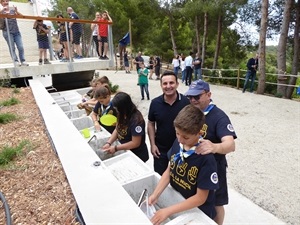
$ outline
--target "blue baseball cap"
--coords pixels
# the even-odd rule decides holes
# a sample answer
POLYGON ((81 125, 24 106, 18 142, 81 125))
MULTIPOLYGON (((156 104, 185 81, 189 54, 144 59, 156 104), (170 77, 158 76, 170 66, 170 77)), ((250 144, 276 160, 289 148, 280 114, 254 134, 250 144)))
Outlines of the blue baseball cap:
POLYGON ((187 96, 196 96, 203 93, 203 91, 207 92, 210 91, 210 88, 208 83, 200 79, 199 80, 192 82, 191 85, 190 84, 188 91, 184 94, 187 96))

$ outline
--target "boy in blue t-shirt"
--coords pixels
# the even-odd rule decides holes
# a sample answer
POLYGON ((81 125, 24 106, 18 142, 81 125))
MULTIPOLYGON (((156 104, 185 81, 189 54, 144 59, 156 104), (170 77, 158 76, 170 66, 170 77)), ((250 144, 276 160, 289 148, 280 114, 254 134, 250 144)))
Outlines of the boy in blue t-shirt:
POLYGON ((170 161, 168 167, 162 176, 158 184, 153 193, 149 198, 149 204, 151 205, 156 203, 160 195, 169 184, 183 196, 186 200, 162 209, 158 210, 151 219, 152 224, 158 224, 162 222, 172 215, 181 212, 197 207, 201 210, 208 216, 213 219, 216 215, 214 203, 214 192, 219 187, 218 184, 217 165, 213 154, 199 155, 195 153, 195 149, 199 144, 199 138, 201 138, 202 133, 201 129, 205 121, 204 115, 200 109, 195 107, 192 105, 188 105, 182 109, 174 120, 174 124, 177 138, 174 142, 168 154, 170 161))
POLYGON ((48 36, 49 31, 48 27, 44 24, 43 25, 43 20, 36 20, 33 26, 33 29, 35 29, 37 33, 37 37, 39 52, 39 65, 42 65, 43 59, 42 59, 44 56, 44 64, 51 64, 47 57, 47 50, 49 49, 49 45, 48 36))

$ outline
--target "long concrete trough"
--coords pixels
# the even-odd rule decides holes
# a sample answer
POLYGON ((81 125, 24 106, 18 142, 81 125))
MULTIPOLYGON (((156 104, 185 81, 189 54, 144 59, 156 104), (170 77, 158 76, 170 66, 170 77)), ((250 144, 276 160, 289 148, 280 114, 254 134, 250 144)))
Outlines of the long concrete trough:
MULTIPOLYGON (((75 102, 76 96, 79 104, 83 93, 74 91, 55 93, 49 94, 39 80, 29 80, 37 104, 39 108, 49 134, 62 165, 71 188, 83 218, 85 224, 151 224, 149 219, 137 204, 143 190, 146 189, 151 193, 154 189, 158 181, 160 176, 156 173, 148 165, 144 163, 130 151, 122 151, 116 155, 111 155, 101 152, 101 148, 110 135, 107 131, 103 129, 99 132, 95 132, 89 121, 89 117, 78 113, 78 109, 69 107, 75 102), (89 128, 90 134, 90 138, 84 138, 81 133, 81 129, 89 128), (66 103, 71 95, 72 104, 66 103), (63 105, 60 101, 63 97, 66 100, 63 105), (78 122, 75 126, 74 120, 78 122)), ((201 211, 197 209, 194 209, 189 211, 175 215, 168 219, 164 224, 172 225, 185 223, 194 224, 216 224, 201 211)), ((158 209, 183 200, 182 196, 169 186, 158 203, 154 208, 158 209)))

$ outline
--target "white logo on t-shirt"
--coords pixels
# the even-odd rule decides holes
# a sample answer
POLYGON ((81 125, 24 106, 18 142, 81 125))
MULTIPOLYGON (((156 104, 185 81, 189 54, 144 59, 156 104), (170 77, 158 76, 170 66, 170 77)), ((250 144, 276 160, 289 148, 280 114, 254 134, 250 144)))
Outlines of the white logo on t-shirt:
POLYGON ((135 129, 135 130, 137 133, 141 133, 142 131, 142 127, 141 126, 137 126, 135 129))

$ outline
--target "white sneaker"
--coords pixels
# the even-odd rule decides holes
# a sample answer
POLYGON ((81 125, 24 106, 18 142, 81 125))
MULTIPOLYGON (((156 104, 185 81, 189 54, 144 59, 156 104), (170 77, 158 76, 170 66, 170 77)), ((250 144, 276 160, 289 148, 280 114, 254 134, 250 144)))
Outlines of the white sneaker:
POLYGON ((21 63, 20 66, 29 66, 29 64, 24 61, 24 62, 21 63))

